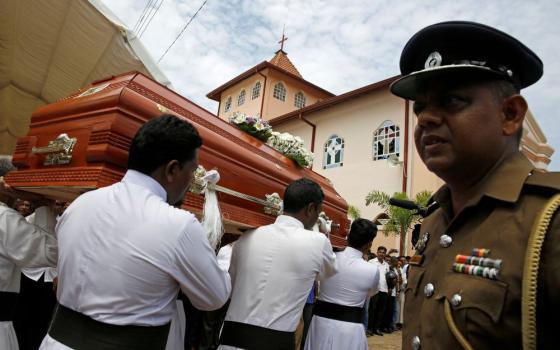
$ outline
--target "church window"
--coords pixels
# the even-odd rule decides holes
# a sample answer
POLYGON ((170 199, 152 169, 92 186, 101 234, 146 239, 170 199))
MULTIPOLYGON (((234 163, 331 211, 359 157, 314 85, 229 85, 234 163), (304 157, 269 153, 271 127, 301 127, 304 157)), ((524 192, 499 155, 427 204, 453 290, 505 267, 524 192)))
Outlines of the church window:
POLYGON ((395 155, 398 157, 400 153, 400 128, 391 121, 384 121, 381 125, 374 133, 373 142, 373 160, 387 159, 391 155, 395 155))
POLYGON ((231 107, 232 101, 231 95, 226 101, 224 107, 224 112, 229 112, 231 107))
POLYGON ((304 96, 303 92, 298 92, 295 96, 294 102, 294 106, 301 108, 305 107, 306 101, 305 94, 304 96))
POLYGON ((323 169, 325 169, 343 166, 344 146, 344 139, 336 135, 332 135, 325 144, 324 149, 323 169))
POLYGON ((282 101, 285 101, 286 95, 286 89, 282 83, 281 82, 277 82, 279 83, 275 84, 273 93, 273 97, 282 101))
POLYGON ((245 97, 246 93, 245 90, 242 90, 239 95, 238 98, 238 104, 236 105, 240 106, 243 105, 245 101, 245 97))
POLYGON ((259 97, 261 88, 261 84, 260 82, 256 82, 256 83, 252 90, 252 98, 253 100, 259 97))

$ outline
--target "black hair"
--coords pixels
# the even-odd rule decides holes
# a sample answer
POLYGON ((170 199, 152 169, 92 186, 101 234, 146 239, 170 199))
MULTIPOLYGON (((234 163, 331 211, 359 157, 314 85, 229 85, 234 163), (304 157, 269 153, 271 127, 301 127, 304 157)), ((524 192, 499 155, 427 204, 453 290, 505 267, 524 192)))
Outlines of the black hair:
POLYGON ((306 178, 301 178, 288 185, 284 193, 283 204, 283 208, 284 212, 293 214, 298 213, 301 209, 305 208, 308 204, 313 203, 318 206, 324 201, 324 194, 320 186, 315 182, 306 178))
POLYGON ((383 246, 379 246, 377 249, 377 251, 382 250, 386 253, 387 253, 387 248, 383 246))
POLYGON ((378 229, 376 225, 370 220, 359 218, 352 222, 351 228, 348 237, 348 245, 353 248, 357 249, 361 249, 364 245, 373 241, 377 234, 378 229))
POLYGON ((186 162, 194 159, 196 150, 202 145, 202 140, 197 131, 191 123, 176 116, 168 114, 164 114, 159 117, 152 119, 141 127, 134 137, 129 151, 128 168, 149 175, 160 166, 176 159, 182 167, 186 162))

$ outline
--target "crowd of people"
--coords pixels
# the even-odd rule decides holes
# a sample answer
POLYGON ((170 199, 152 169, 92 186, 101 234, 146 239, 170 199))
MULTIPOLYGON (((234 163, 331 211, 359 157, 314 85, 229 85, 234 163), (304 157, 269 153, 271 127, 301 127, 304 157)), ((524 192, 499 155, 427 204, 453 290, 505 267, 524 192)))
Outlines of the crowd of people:
MULTIPOLYGON (((537 81, 542 74, 542 62, 533 52, 511 36, 486 26, 469 22, 444 22, 421 30, 408 42, 401 56, 401 77, 390 86, 393 93, 414 102, 416 148, 427 167, 446 182, 432 199, 413 258, 399 257, 381 246, 370 256, 378 226, 368 219, 353 220, 344 250, 335 252, 326 234, 315 229, 325 196, 317 182, 303 178, 287 184, 283 197, 283 212, 272 224, 244 232, 234 243, 228 241, 216 255, 197 216, 179 208, 198 165, 198 150, 203 144, 196 128, 187 121, 169 114, 154 118, 142 126, 130 145, 128 169, 121 182, 80 195, 65 211, 62 202, 31 214, 30 203, 19 203, 18 211, 0 204, 0 349, 13 350, 32 338, 18 327, 18 317, 27 314, 20 307, 28 279, 44 286, 57 275, 56 304, 40 350, 187 349, 195 348, 244 349, 367 350, 367 335, 381 336, 403 326, 403 349, 433 349, 554 348, 555 321, 560 316, 559 217, 552 215, 560 205, 560 178, 556 173, 539 174, 519 149, 523 120, 528 107, 519 90, 537 81), (177 312, 178 297, 185 311, 186 331, 177 312), (538 264, 527 267, 523 257, 538 264), (553 320, 544 322, 542 310, 553 320), (198 337, 207 340, 185 344, 198 337)), ((0 176, 13 170, 10 156, 0 156, 0 176)))

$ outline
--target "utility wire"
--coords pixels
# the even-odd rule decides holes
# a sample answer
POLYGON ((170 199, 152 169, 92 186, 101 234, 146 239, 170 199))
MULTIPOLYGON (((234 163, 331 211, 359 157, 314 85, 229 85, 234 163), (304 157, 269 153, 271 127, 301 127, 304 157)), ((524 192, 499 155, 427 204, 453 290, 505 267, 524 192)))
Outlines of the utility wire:
POLYGON ((151 23, 151 22, 159 10, 163 2, 163 0, 161 0, 157 5, 157 6, 154 11, 149 20, 146 21, 144 27, 141 32, 140 31, 138 37, 142 37, 142 36, 148 27, 151 23))
POLYGON ((133 32, 137 32, 137 30, 143 22, 145 18, 147 12, 151 7, 151 5, 154 0, 148 0, 141 14, 135 24, 133 28, 133 32))
POLYGON ((208 0, 204 0, 204 1, 197 11, 191 17, 174 40, 165 51, 161 56, 157 62, 158 64, 168 52, 171 48, 181 36, 185 30, 186 30, 189 25, 195 18, 201 9, 204 7, 208 0))

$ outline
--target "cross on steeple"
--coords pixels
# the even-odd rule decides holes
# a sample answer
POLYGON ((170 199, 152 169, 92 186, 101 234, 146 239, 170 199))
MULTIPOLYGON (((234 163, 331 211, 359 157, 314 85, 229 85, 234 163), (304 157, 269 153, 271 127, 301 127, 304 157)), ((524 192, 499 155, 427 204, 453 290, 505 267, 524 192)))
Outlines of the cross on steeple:
POLYGON ((286 37, 285 36, 285 26, 284 26, 282 35, 282 39, 278 42, 279 44, 280 42, 281 46, 280 50, 283 51, 284 42, 289 39, 286 37))

